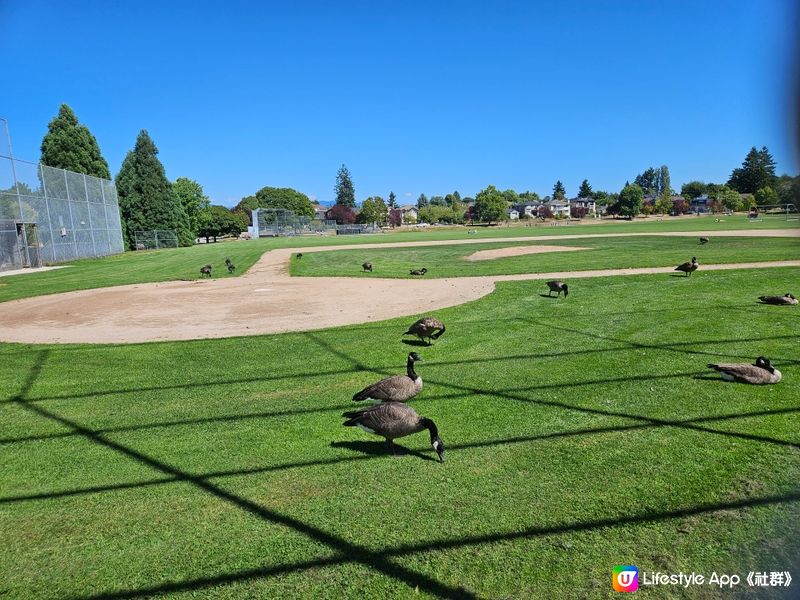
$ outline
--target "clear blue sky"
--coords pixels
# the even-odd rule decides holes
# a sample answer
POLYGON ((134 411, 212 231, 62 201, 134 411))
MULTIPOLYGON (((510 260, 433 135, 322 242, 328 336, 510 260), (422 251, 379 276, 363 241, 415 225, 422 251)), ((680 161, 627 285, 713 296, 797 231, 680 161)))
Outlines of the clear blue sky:
POLYGON ((549 194, 559 178, 572 196, 584 177, 596 188, 615 192, 649 166, 669 165, 674 188, 691 179, 724 182, 752 146, 768 145, 781 172, 797 173, 790 123, 794 13, 790 0, 653 2, 347 2, 41 2, 34 0, 0 0, 0 61, 3 77, 0 115, 9 119, 16 156, 37 161, 41 139, 61 102, 67 102, 95 135, 114 174, 142 127, 150 131, 171 180, 184 175, 200 182, 213 200, 230 206, 265 185, 294 187, 322 201, 332 200, 336 171, 345 162, 353 176, 358 200, 395 191, 401 203, 414 201, 420 193, 473 195, 487 185, 549 194))

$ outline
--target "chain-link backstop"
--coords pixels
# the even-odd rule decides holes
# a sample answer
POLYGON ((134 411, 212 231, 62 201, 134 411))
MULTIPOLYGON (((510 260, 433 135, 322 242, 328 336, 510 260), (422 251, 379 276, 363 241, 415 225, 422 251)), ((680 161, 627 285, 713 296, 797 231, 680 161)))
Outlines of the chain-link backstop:
POLYGON ((253 228, 255 237, 264 237, 294 235, 333 233, 336 229, 336 220, 323 220, 297 215, 292 211, 284 209, 259 208, 252 211, 253 228))
POLYGON ((0 270, 4 270, 120 253, 124 251, 116 187, 112 181, 12 158, 9 148, 0 147, 0 270))
POLYGON ((138 231, 134 232, 135 238, 135 250, 147 250, 167 248, 177 248, 179 244, 178 238, 175 230, 151 230, 147 231, 138 231))

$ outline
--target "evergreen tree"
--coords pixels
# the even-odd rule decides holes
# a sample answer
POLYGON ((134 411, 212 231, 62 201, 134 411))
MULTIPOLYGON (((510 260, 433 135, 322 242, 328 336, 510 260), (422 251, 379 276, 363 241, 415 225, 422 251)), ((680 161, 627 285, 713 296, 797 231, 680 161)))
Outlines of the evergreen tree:
MULTIPOLYGON (((651 167, 637 176, 634 182, 635 185, 639 186, 645 195, 658 195, 660 172, 651 167)), ((629 185, 626 181, 626 187, 629 185)))
POLYGON ((672 195, 671 180, 668 167, 666 165, 662 165, 659 170, 658 183, 658 195, 664 197, 668 197, 672 195))
POLYGON ((425 207, 429 205, 429 201, 427 197, 424 193, 421 193, 417 200, 417 208, 420 209, 425 207))
POLYGON ((388 197, 388 200, 387 205, 390 210, 397 208, 397 205, 396 196, 393 191, 390 191, 390 193, 388 197))
POLYGON ((189 219, 172 185, 167 179, 163 165, 157 157, 158 150, 146 130, 142 130, 137 137, 134 149, 128 152, 116 177, 116 183, 121 213, 126 225, 128 248, 134 248, 136 231, 159 230, 172 230, 176 232, 180 245, 192 245, 194 238, 190 230, 189 219))
POLYGON ((592 188, 587 179, 584 179, 580 186, 578 193, 578 198, 593 198, 593 192, 592 188))
POLYGON ((553 194, 552 199, 555 201, 563 201, 566 197, 566 193, 565 188, 562 182, 558 180, 555 185, 553 189, 553 194))
POLYGON ((41 161, 44 165, 68 170, 105 179, 111 179, 107 162, 102 156, 96 140, 87 127, 80 124, 75 114, 67 104, 61 104, 58 115, 49 124, 47 133, 42 140, 41 149, 41 161))
POLYGON ((754 194, 760 189, 768 187, 773 188, 776 184, 775 168, 776 163, 765 145, 760 151, 753 146, 742 164, 741 168, 734 169, 728 182, 729 186, 741 193, 749 193, 754 194))
POLYGON ((210 200, 204 193, 202 186, 196 181, 184 177, 180 177, 173 183, 173 189, 178 197, 188 217, 190 231, 194 237, 198 236, 203 216, 210 206, 210 200))
POLYGON ((334 190, 336 195, 336 204, 339 204, 353 208, 356 206, 354 186, 349 171, 343 163, 337 174, 336 182, 334 190))

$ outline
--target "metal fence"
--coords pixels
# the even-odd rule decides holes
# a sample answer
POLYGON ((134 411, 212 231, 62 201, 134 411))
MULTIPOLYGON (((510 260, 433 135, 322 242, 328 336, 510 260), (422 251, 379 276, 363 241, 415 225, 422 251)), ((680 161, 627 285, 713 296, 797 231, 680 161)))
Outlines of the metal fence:
POLYGON ((166 248, 177 248, 179 244, 177 235, 175 230, 152 230, 148 231, 138 231, 134 232, 135 238, 135 250, 146 250, 166 248))
POLYGON ((12 158, 9 149, 0 151, 9 151, 8 155, 0 154, 0 244, 0 270, 4 270, 120 253, 124 251, 116 187, 112 181, 12 158))
POLYGON ((336 220, 323 220, 297 215, 292 211, 285 209, 258 208, 252 211, 253 229, 253 237, 263 237, 333 233, 336 229, 336 220))

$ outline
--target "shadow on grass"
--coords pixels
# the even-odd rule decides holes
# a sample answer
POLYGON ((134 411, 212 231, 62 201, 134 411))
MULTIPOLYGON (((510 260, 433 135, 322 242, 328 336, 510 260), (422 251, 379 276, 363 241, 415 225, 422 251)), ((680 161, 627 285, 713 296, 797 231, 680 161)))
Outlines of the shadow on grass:
POLYGON ((554 299, 559 299, 559 296, 554 296, 546 294, 539 294, 539 296, 543 298, 554 299))
MULTIPOLYGON (((391 452, 384 443, 376 441, 339 441, 330 443, 331 448, 342 448, 373 457, 383 457, 392 456, 391 452)), ((418 451, 407 448, 398 444, 394 444, 397 456, 408 455, 412 455, 420 459, 438 462, 432 456, 424 454, 418 451)))
POLYGON ((421 347, 429 347, 432 345, 428 343, 421 340, 412 340, 404 339, 403 338, 402 343, 410 346, 421 347))

